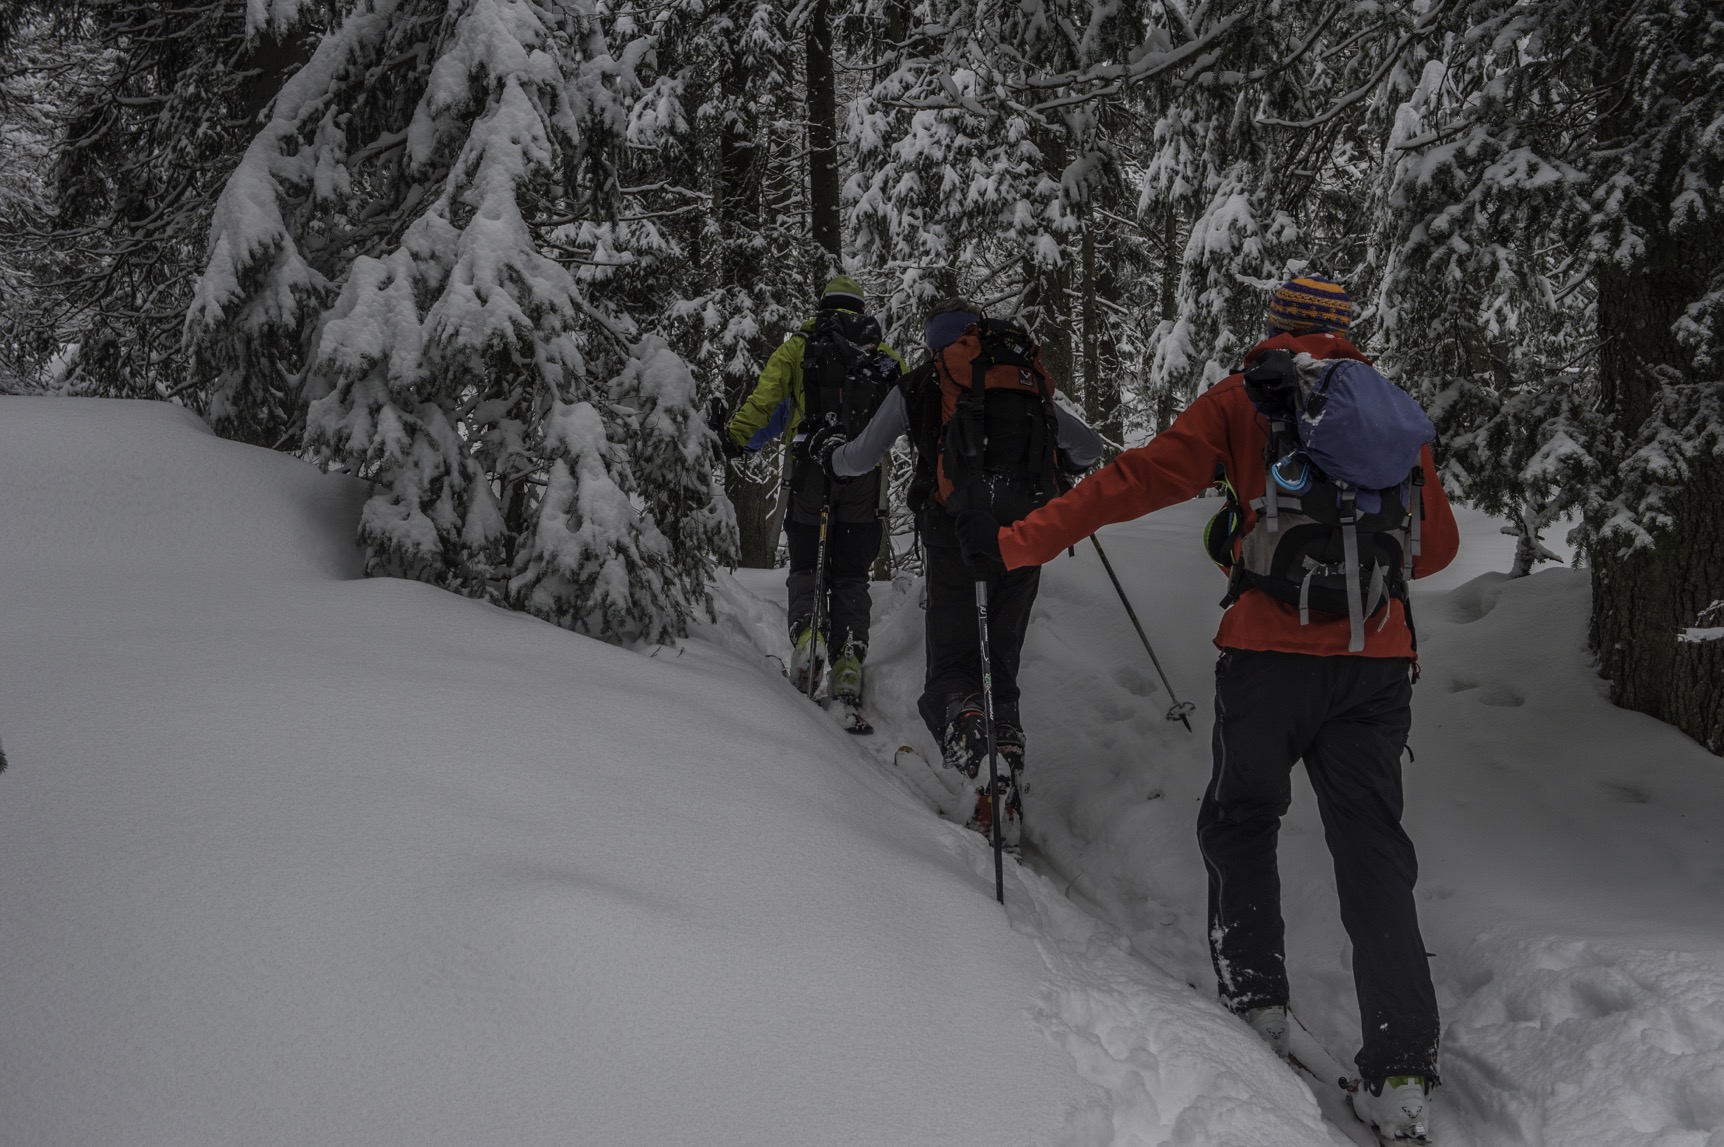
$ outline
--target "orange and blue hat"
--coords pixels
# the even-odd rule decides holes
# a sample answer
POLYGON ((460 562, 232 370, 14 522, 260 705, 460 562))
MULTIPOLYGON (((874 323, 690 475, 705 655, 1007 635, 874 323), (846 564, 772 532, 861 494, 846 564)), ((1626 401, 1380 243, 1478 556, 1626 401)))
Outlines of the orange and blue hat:
POLYGON ((1285 282, 1272 293, 1267 316, 1267 326, 1273 331, 1295 334, 1324 332, 1345 333, 1349 328, 1354 310, 1352 298, 1341 284, 1316 276, 1302 276, 1285 282))

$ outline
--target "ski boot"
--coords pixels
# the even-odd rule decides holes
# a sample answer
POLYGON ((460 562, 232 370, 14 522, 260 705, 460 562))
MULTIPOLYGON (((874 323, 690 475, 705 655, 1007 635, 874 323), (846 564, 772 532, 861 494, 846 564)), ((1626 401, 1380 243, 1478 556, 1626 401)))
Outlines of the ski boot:
POLYGON ((1014 803, 1024 790, 1023 776, 1025 764, 1025 739, 1022 729, 1014 720, 1002 719, 996 723, 995 738, 1002 773, 1009 775, 1014 803))
POLYGON ((794 637, 789 677, 798 692, 808 695, 812 685, 818 682, 825 651, 813 628, 809 626, 801 629, 794 637))
POLYGON ((863 700, 864 674, 861 653, 853 646, 846 646, 845 651, 832 661, 828 687, 832 699, 849 706, 860 706, 863 700))
POLYGON ((1349 1095, 1352 1108, 1360 1120, 1373 1128, 1384 1143, 1430 1144, 1429 1119, 1430 1087, 1427 1077, 1419 1075, 1401 1075, 1375 1081, 1362 1082, 1349 1095))
MULTIPOLYGON (((1015 854, 1020 847, 1022 823, 1021 806, 1017 794, 1003 774, 999 779, 1003 817, 1001 825, 1001 844, 1004 849, 1015 854)), ((965 825, 992 840, 993 803, 985 776, 976 788, 975 803, 965 825)))
POLYGON ((985 715, 980 697, 957 695, 948 701, 944 731, 942 738, 942 761, 945 767, 959 770, 972 779, 976 778, 987 755, 987 736, 985 715))
POLYGON ((1288 1014, 1285 1006, 1267 1006, 1247 1010, 1240 1015, 1257 1035, 1267 1044, 1277 1057, 1285 1061, 1289 1058, 1290 1032, 1288 1014))

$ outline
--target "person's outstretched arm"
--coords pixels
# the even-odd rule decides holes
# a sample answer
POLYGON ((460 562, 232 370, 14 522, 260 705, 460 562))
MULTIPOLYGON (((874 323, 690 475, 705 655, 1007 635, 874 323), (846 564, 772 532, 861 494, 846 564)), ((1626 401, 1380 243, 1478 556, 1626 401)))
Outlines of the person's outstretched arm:
POLYGON ((1227 421, 1219 386, 1204 393, 1165 430, 1143 446, 1121 453, 1113 461, 1069 491, 999 532, 1000 554, 1008 569, 1042 564, 1107 524, 1129 520, 1198 495, 1212 483, 1217 467, 1227 460, 1227 421))
POLYGON ((902 388, 895 385, 859 436, 832 451, 830 462, 832 473, 839 478, 857 477, 874 468, 909 427, 902 388))

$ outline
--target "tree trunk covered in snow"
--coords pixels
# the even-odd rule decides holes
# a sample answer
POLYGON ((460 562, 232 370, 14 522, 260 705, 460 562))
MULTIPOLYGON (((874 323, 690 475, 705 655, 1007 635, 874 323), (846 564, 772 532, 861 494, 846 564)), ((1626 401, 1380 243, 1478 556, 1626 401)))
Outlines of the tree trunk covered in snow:
MULTIPOLYGON (((1710 603, 1724 596, 1724 532, 1719 525, 1720 507, 1724 507, 1724 458, 1711 451, 1691 459, 1688 477, 1665 502, 1668 524, 1652 533, 1652 544, 1624 552, 1608 544, 1598 547, 1593 560, 1592 642, 1617 704, 1669 721, 1718 753, 1724 753, 1724 642, 1678 642, 1678 636, 1710 603)), ((1602 338, 1601 377, 1609 415, 1626 440, 1633 441, 1653 410, 1662 376, 1685 368, 1687 359, 1671 333, 1686 300, 1703 293, 1707 270, 1724 263, 1724 246, 1717 223, 1705 248, 1673 241, 1657 213, 1648 213, 1645 257, 1630 267, 1608 262, 1600 273, 1598 312, 1602 338)))
POLYGON ((815 0, 809 16, 806 32, 806 59, 809 193, 812 237, 837 267, 841 257, 840 175, 838 166, 836 92, 830 8, 828 0, 815 0))
MULTIPOLYGON (((1026 252, 1023 312, 1042 348, 1042 360, 1057 387, 1075 401, 1081 402, 1082 391, 1074 369, 1079 365, 1073 335, 1074 326, 1070 294, 1071 278, 1069 263, 1055 264, 1044 261, 1039 251, 1026 252)), ((1034 132, 1045 170, 1059 172, 1064 170, 1070 155, 1069 141, 1063 131, 1048 129, 1034 132)))
MULTIPOLYGON (((1639 516, 1646 542, 1628 549, 1607 533, 1594 549, 1591 640, 1616 703, 1672 723, 1718 753, 1724 753, 1724 642, 1679 642, 1678 635, 1724 594, 1724 531, 1719 525, 1724 496, 1724 443, 1714 442, 1714 449, 1691 452, 1672 471, 1660 460, 1641 468, 1659 480, 1657 514, 1639 516)), ((1623 443, 1662 455, 1668 441, 1646 434, 1659 421, 1672 422, 1666 408, 1677 401, 1675 392, 1706 387, 1677 331, 1690 301, 1707 294, 1709 276, 1724 263, 1724 221, 1715 215, 1677 230, 1672 222, 1683 187, 1684 154, 1663 134, 1663 146, 1647 165, 1654 176, 1626 210, 1626 221, 1643 244, 1635 255, 1603 260, 1598 272, 1599 373, 1604 412, 1623 443)), ((1633 102, 1624 100, 1602 122, 1604 139, 1631 139, 1659 131, 1662 125, 1646 125, 1633 102)), ((1619 40, 1617 29, 1600 24, 1595 41, 1606 49, 1612 84, 1629 82, 1633 60, 1626 48, 1608 49, 1619 40)))
POLYGON ((1086 419, 1109 444, 1124 441, 1124 410, 1122 401, 1124 365, 1114 340, 1114 328, 1108 319, 1108 312, 1122 310, 1121 276, 1106 250, 1098 252, 1097 234, 1105 225, 1099 222, 1093 204, 1086 210, 1081 247, 1083 271, 1083 384, 1086 419))
MULTIPOLYGON (((720 229, 725 237, 721 284, 736 296, 752 294, 762 277, 773 271, 756 255, 750 255, 746 238, 761 231, 767 155, 753 132, 757 125, 733 116, 726 119, 719 145, 720 229)), ((739 565, 748 568, 770 568, 775 560, 780 523, 775 513, 780 469, 779 450, 768 448, 759 456, 726 468, 725 491, 734 506, 739 534, 739 565)), ((746 57, 734 56, 724 82, 724 96, 728 107, 745 107, 749 95, 746 57)), ((754 379, 733 375, 727 380, 726 409, 736 410, 752 389, 754 379)), ((750 342, 751 359, 764 364, 776 345, 778 332, 762 330, 750 342)))

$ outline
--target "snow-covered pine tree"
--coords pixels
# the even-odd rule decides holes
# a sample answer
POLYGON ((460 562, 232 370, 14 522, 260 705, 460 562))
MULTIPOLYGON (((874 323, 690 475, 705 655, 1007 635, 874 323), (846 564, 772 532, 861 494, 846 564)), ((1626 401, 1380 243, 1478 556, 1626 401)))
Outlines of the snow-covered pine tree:
MULTIPOLYGON (((304 59, 302 32, 334 5, 302 0, 194 0, 169 6, 125 0, 60 3, 8 0, 6 20, 28 34, 5 52, 8 85, 36 80, 43 103, 19 109, 47 136, 35 175, 42 187, 32 211, 14 215, 4 241, 26 273, 16 289, 29 290, 33 305, 10 316, 28 344, 53 356, 56 388, 74 393, 149 397, 174 395, 184 385, 185 369, 179 337, 216 194, 246 145, 254 117, 290 70, 304 59)), ((41 386, 44 355, 36 354, 33 385, 41 386)))
POLYGON ((36 285, 49 279, 39 271, 46 253, 20 239, 49 214, 47 180, 53 139, 51 110, 61 103, 65 94, 53 80, 58 71, 50 65, 61 53, 45 18, 14 3, 0 5, 0 394, 40 389, 44 383, 45 365, 56 352, 59 343, 33 319, 48 307, 35 297, 36 285))
MULTIPOLYGON (((666 345, 575 277, 563 262, 591 262, 600 243, 586 225, 615 217, 620 197, 614 161, 644 44, 612 52, 592 6, 543 0, 368 0, 327 37, 277 100, 274 114, 225 190, 211 235, 210 260, 187 328, 212 414, 224 429, 289 428, 303 420, 305 448, 326 465, 369 479, 375 488, 359 527, 370 573, 409 576, 524 609, 571 629, 615 640, 666 640, 706 603, 706 579, 680 566, 654 514, 675 501, 640 479, 641 468, 682 456, 667 437, 699 455, 703 432, 692 419, 692 389, 666 345)), ((711 502, 706 470, 680 466, 668 480, 686 501, 711 502)))
POLYGON ((1345 281, 1357 299, 1371 296, 1366 251, 1372 225, 1361 209, 1376 169, 1377 148, 1368 144, 1371 112, 1394 85, 1409 49, 1432 31, 1415 10, 1396 5, 1355 5, 1323 0, 1233 0, 1203 8, 1189 34, 1215 44, 1200 68, 1161 77, 1140 209, 1151 219, 1169 213, 1169 231, 1184 236, 1179 277, 1157 337, 1149 384, 1159 401, 1179 404, 1232 369, 1261 332, 1267 291, 1291 274, 1313 272, 1345 281))
MULTIPOLYGON (((1485 246, 1485 257, 1470 265, 1439 255, 1435 268, 1460 267, 1432 290, 1459 290, 1465 297, 1430 319, 1441 336, 1466 339, 1482 359, 1500 344, 1503 315, 1521 323, 1502 373, 1527 372, 1489 391, 1464 374, 1461 387, 1534 410, 1520 426, 1534 452, 1511 451, 1496 464, 1475 450, 1475 484, 1520 491, 1524 506, 1546 494, 1581 505, 1593 571, 1592 641, 1618 703, 1670 720, 1716 751, 1724 751, 1724 651, 1717 642, 1680 642, 1676 636, 1724 594, 1724 534, 1716 508, 1724 491, 1724 362, 1719 359, 1724 220, 1717 207, 1724 170, 1724 18, 1712 7, 1675 1, 1571 0, 1533 6, 1506 0, 1474 0, 1441 13, 1454 48, 1432 80, 1449 86, 1450 112, 1401 145, 1409 153, 1399 179, 1410 216, 1395 225, 1411 271, 1427 265, 1432 230, 1452 245, 1485 246)), ((1397 278, 1399 322, 1417 330, 1423 297, 1397 278)))
MULTIPOLYGON (((642 12, 632 18, 653 34, 655 80, 643 93, 631 118, 628 167, 633 216, 653 223, 660 246, 650 269, 652 288, 643 290, 676 348, 695 368, 706 399, 717 398, 723 411, 732 412, 754 385, 769 355, 808 315, 833 262, 814 240, 810 227, 805 106, 798 41, 789 23, 792 6, 779 0, 758 0, 740 5, 707 1, 642 12)), ((765 567, 776 561, 781 451, 769 449, 725 467, 725 487, 735 511, 741 565, 765 567)))
MULTIPOLYGON (((1065 262, 1065 240, 1077 227, 1060 186, 1061 171, 1044 151, 1047 122, 1026 112, 1018 99, 1002 105, 1000 93, 1024 96, 1022 68, 1008 68, 1007 57, 1031 21, 1027 15, 983 0, 922 0, 908 5, 866 4, 857 18, 881 31, 888 48, 879 61, 875 82, 849 102, 846 138, 852 172, 844 190, 853 242, 862 264, 885 273, 891 292, 885 314, 892 335, 913 346, 929 304, 939 297, 963 292, 1001 314, 1019 314, 1036 277, 1057 278, 1065 262)), ((1051 330, 1062 319, 1056 297, 1039 298, 1026 318, 1063 353, 1055 371, 1063 386, 1070 383, 1064 330, 1051 330)))
POLYGON ((1550 219, 1576 220, 1586 176, 1566 162, 1568 127, 1532 76, 1518 67, 1524 50, 1541 51, 1537 43, 1506 48, 1459 35, 1443 38, 1401 95, 1385 146, 1374 255, 1381 266, 1377 313, 1383 359, 1395 377, 1421 398, 1437 424, 1446 481, 1476 507, 1506 516, 1518 543, 1513 573, 1524 574, 1551 555, 1540 539, 1544 528, 1576 506, 1596 464, 1587 449, 1602 429, 1591 412, 1597 397, 1592 284, 1585 249, 1534 238, 1550 219))

